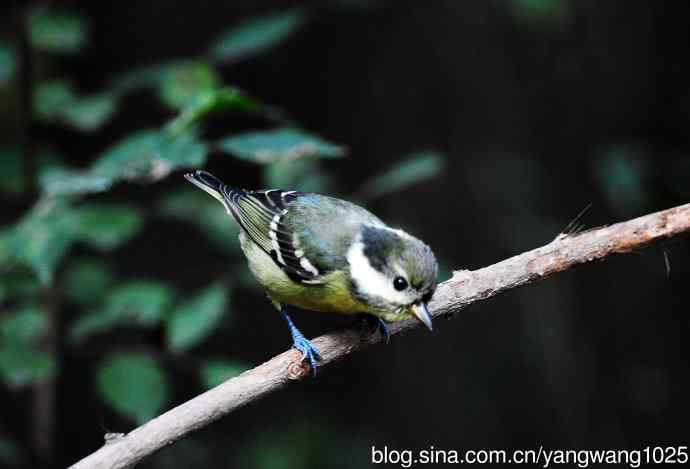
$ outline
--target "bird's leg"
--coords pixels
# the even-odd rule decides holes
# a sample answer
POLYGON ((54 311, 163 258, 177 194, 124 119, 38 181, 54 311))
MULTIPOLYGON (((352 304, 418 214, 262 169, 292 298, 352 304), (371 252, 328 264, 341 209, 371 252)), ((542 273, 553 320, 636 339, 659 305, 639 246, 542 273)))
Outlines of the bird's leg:
POLYGON ((292 321, 287 312, 286 305, 281 305, 281 313, 287 324, 293 340, 293 346, 302 353, 302 360, 309 359, 310 364, 314 376, 316 376, 317 370, 317 366, 316 361, 322 359, 322 358, 319 352, 312 344, 297 328, 292 321))
POLYGON ((362 321, 371 328, 375 332, 380 332, 385 341, 386 344, 389 343, 390 335, 388 327, 385 321, 379 317, 374 315, 365 313, 361 313, 359 316, 362 321))

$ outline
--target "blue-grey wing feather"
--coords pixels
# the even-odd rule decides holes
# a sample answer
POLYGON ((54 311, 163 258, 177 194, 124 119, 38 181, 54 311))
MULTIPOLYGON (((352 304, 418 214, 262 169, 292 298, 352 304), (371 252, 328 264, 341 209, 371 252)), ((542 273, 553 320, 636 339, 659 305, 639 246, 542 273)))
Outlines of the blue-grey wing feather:
POLYGON ((347 267, 347 250, 364 225, 383 226, 383 222, 365 209, 345 201, 322 195, 277 189, 250 191, 223 186, 222 192, 228 208, 240 226, 254 243, 267 253, 280 268, 293 280, 306 284, 318 284, 324 275, 347 267))
POLYGON ((303 194, 295 191, 287 191, 279 189, 249 191, 223 186, 223 196, 230 211, 238 223, 251 240, 271 257, 276 264, 293 280, 303 283, 317 283, 320 272, 316 267, 301 260, 293 241, 293 236, 290 228, 286 226, 283 219, 289 212, 289 206, 303 194))

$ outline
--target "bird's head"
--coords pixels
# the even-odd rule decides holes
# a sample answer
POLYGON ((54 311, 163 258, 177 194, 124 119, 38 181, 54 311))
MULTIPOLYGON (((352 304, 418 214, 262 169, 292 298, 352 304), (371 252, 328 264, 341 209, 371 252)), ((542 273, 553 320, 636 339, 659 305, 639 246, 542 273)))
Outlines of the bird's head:
POLYGON ((416 316, 427 328, 432 329, 431 317, 427 309, 427 304, 436 289, 438 265, 434 254, 426 244, 401 230, 397 230, 382 226, 365 226, 356 237, 347 254, 353 291, 357 298, 371 308, 370 312, 389 322, 393 322, 416 316))

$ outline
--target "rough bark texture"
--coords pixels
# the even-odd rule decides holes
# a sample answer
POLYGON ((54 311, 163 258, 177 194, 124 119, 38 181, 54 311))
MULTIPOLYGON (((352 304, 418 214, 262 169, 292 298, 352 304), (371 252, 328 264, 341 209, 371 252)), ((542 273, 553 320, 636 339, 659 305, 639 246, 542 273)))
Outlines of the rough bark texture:
MULTIPOLYGON (((547 245, 475 271, 456 271, 452 278, 440 285, 429 307, 434 317, 451 316, 471 304, 494 296, 504 291, 524 285, 578 265, 603 259, 613 254, 625 253, 640 249, 690 230, 690 203, 617 224, 571 235, 560 235, 547 245)), ((292 380, 304 379, 310 375, 308 365, 300 361, 301 355, 296 350, 290 350, 174 408, 127 434, 110 440, 107 444, 77 463, 71 468, 130 468, 147 456, 243 406, 284 387, 292 380)), ((323 356, 320 370, 382 339, 379 334, 371 334, 353 329, 347 329, 323 335, 312 340, 323 356)), ((416 321, 406 321, 390 325, 390 333, 394 334, 421 325, 416 321)))

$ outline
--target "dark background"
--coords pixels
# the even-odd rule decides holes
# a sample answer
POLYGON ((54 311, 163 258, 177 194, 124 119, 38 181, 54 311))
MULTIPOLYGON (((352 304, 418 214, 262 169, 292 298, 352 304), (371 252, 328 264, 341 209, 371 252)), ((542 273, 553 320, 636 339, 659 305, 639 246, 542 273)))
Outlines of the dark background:
MULTIPOLYGON (((687 202, 689 190, 690 67, 688 59, 690 4, 683 2, 562 0, 545 13, 530 9, 528 1, 485 1, 380 2, 350 1, 314 3, 311 20, 281 47, 223 71, 224 80, 284 110, 307 129, 350 148, 349 158, 325 162, 340 196, 348 197, 366 177, 390 166, 403 154, 430 147, 447 156, 441 176, 373 202, 369 207, 383 219, 404 227, 429 243, 447 269, 475 269, 549 242, 589 203, 593 204, 582 220, 589 227, 616 222, 687 202)), ((509 449, 514 448, 630 448, 688 444, 688 278, 690 258, 687 239, 678 239, 658 247, 581 268, 468 308, 454 320, 439 322, 432 334, 421 329, 359 354, 311 379, 250 405, 141 464, 145 467, 368 467, 371 448, 509 449)), ((241 19, 293 4, 263 1, 199 2, 61 2, 91 20, 91 39, 85 51, 65 65, 81 89, 96 90, 127 68, 196 53, 222 30, 241 19)), ((61 344, 52 468, 67 466, 99 447, 104 431, 129 431, 135 424, 110 410, 95 394, 91 372, 106 345, 161 347, 160 332, 116 331, 78 350, 61 344)), ((166 278, 184 292, 199 287, 224 271, 222 255, 192 228, 153 220, 133 242, 117 252, 120 273, 166 278)), ((256 365, 290 346, 285 325, 260 292, 248 290, 234 296, 232 326, 219 329, 199 353, 226 354, 256 365)), ((116 118, 104 130, 89 137, 39 125, 35 135, 52 139, 76 166, 129 130, 158 123, 167 116, 148 92, 126 97, 116 118)), ((26 468, 37 460, 32 451, 32 391, 0 388, 0 429, 24 449, 26 468)), ((262 184, 256 167, 216 154, 206 166, 227 181, 250 187, 262 184)), ((156 185, 116 187, 116 195, 145 205, 151 196, 184 184, 179 173, 156 185)), ((309 337, 348 323, 347 319, 303 313, 294 317, 309 337)), ((175 405, 201 391, 182 365, 173 373, 175 405)), ((209 132, 222 133, 266 124, 231 116, 209 123, 209 132)), ((29 198, 3 201, 2 219, 12 221, 32 202, 29 198)), ((6 114, 3 127, 12 130, 12 116, 6 114)))

